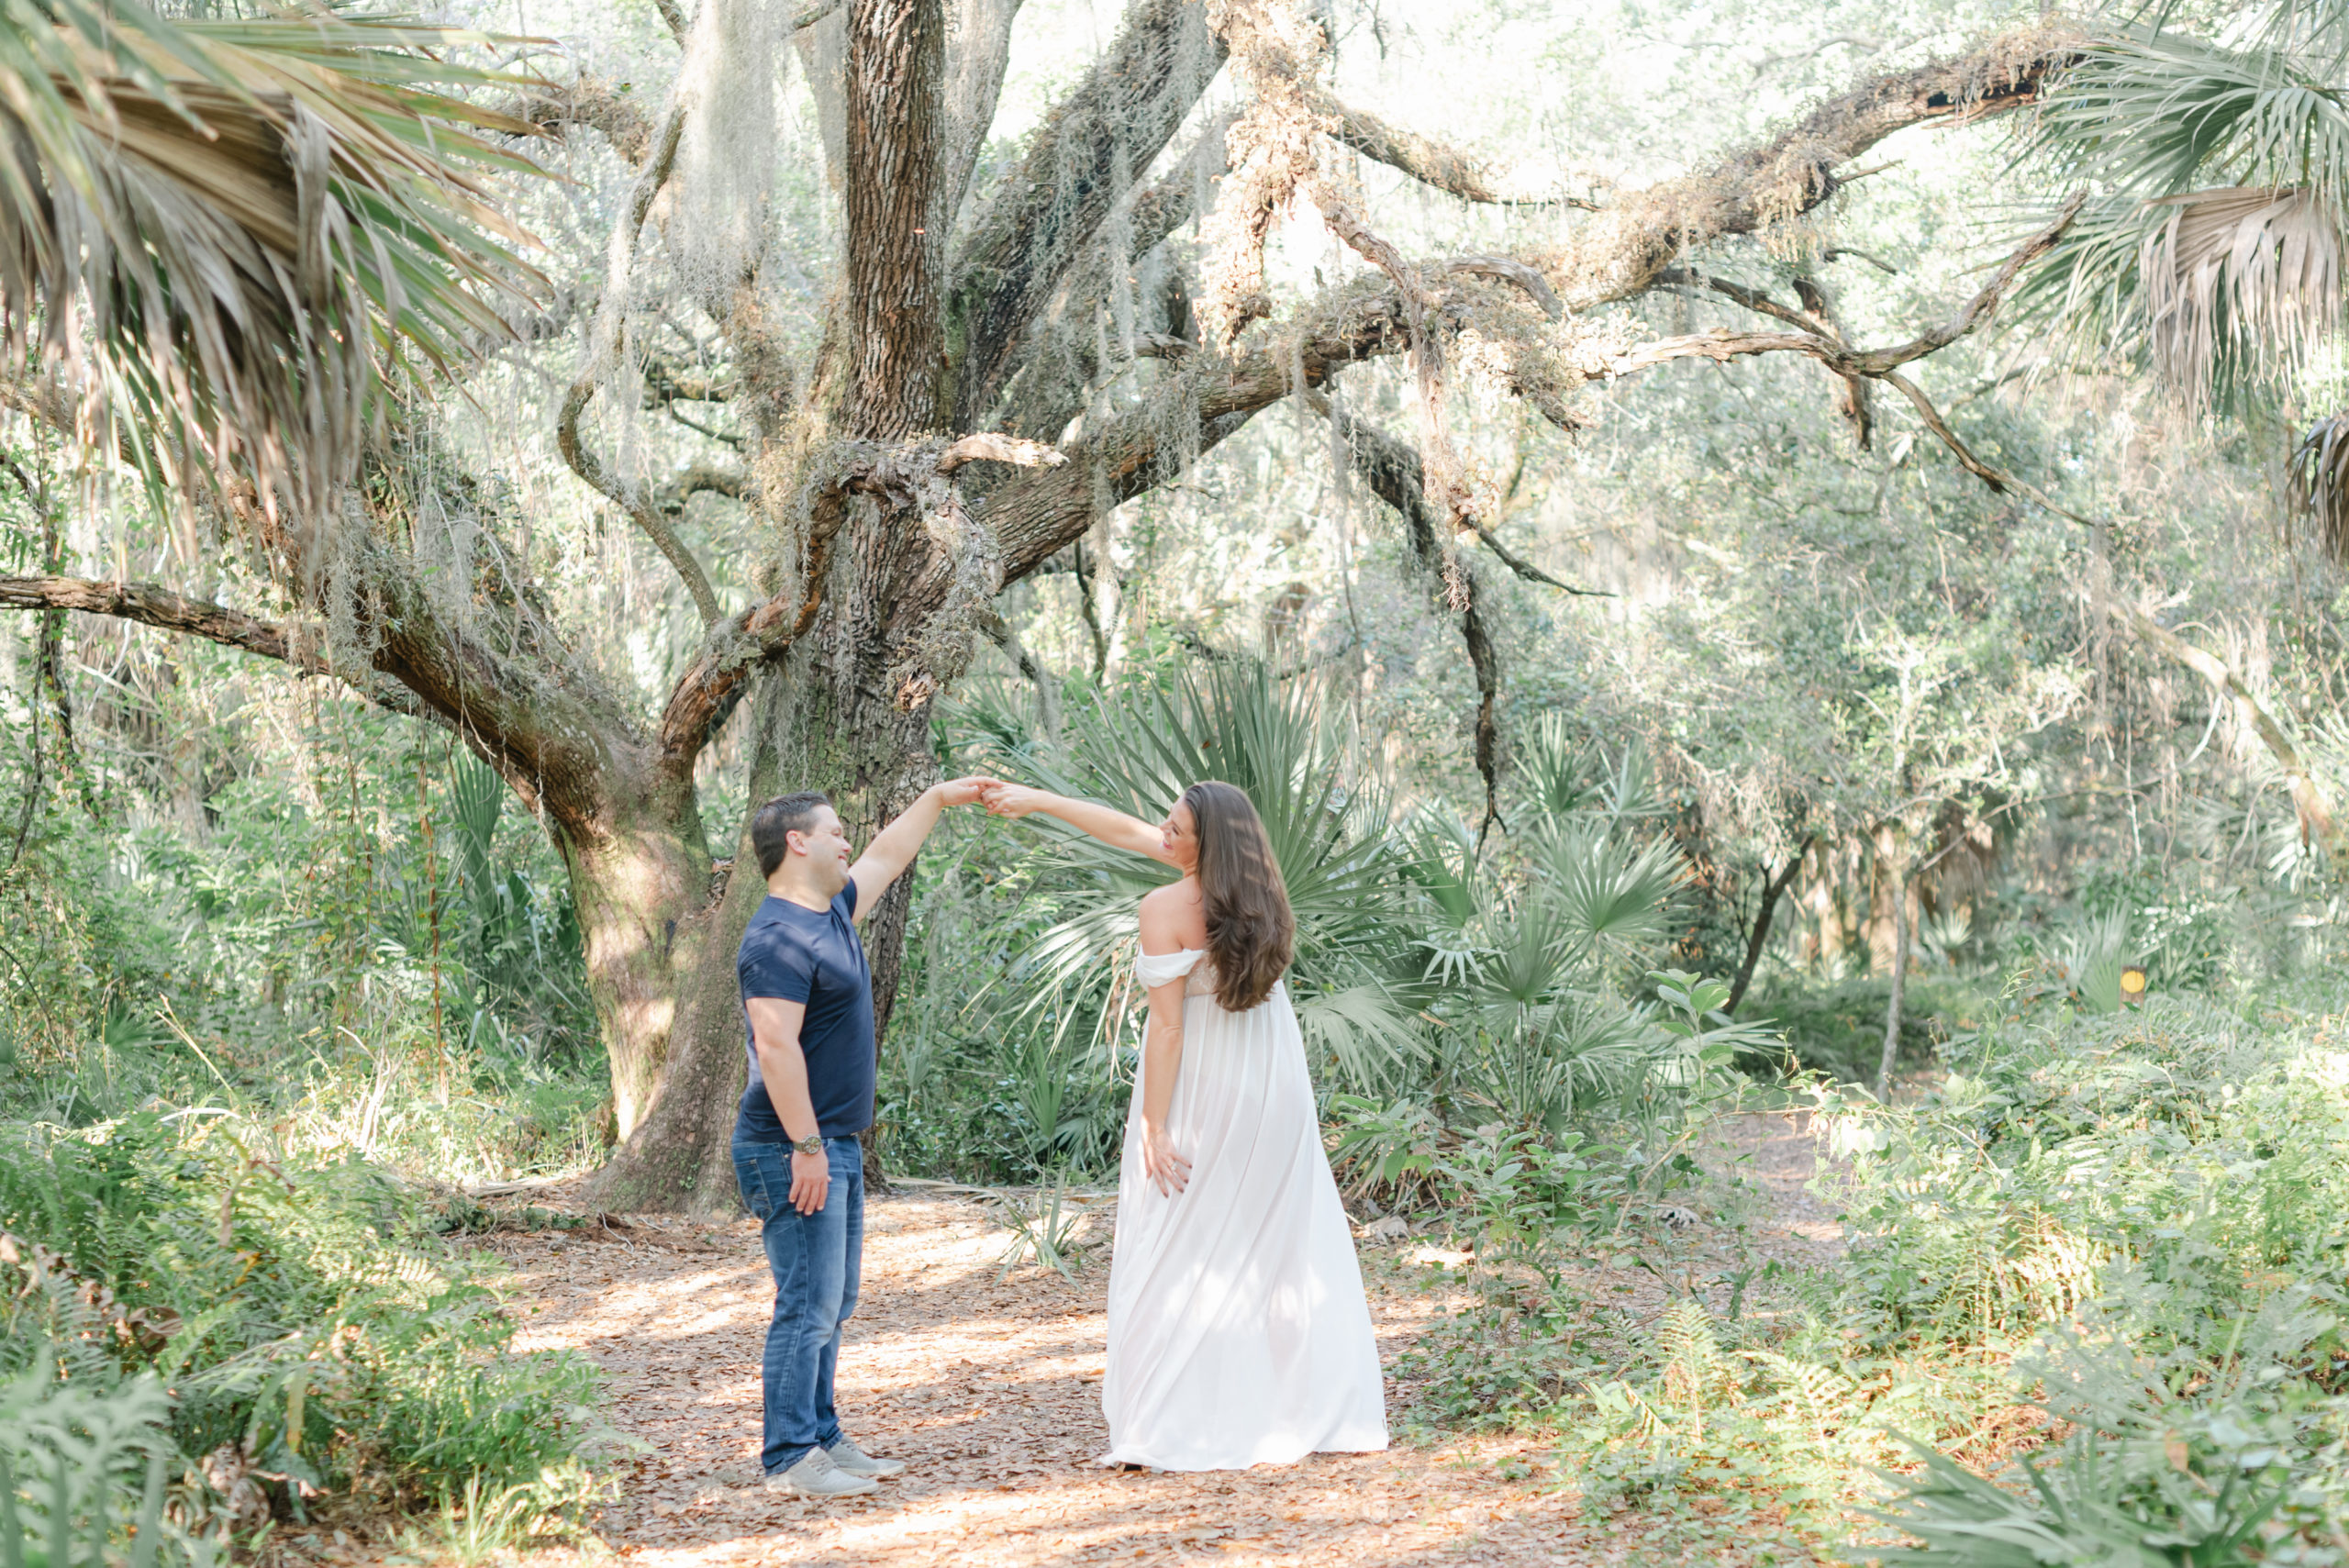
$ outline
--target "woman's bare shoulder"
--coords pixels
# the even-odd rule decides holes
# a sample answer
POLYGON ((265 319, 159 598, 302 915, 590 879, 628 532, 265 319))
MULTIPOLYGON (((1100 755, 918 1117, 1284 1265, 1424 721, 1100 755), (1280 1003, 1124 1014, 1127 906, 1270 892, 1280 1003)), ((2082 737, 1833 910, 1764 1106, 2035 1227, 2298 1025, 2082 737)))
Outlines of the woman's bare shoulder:
POLYGON ((1186 948, 1197 947, 1206 938, 1199 890, 1195 879, 1186 877, 1144 895, 1140 906, 1141 932, 1147 945, 1152 938, 1160 938, 1186 948))

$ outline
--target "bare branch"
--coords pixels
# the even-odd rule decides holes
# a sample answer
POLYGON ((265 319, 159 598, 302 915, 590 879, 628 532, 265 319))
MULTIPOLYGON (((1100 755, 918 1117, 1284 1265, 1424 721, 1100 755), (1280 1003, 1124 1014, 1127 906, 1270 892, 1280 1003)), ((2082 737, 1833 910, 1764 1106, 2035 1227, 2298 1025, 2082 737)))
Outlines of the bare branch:
POLYGON ((1901 366, 1945 347, 1977 329, 1994 313, 2003 293, 2021 268, 2049 249, 2075 217, 2083 198, 2076 195, 2056 218, 2011 254, 1990 283, 1970 298, 1948 322, 1905 343, 1883 350, 1854 350, 1842 344, 1825 323, 1809 321, 1806 331, 1791 334, 1714 332, 1654 340, 1612 359, 1609 370, 1618 376, 1680 358, 1701 357, 1723 362, 1731 359, 1772 351, 1796 351, 1819 360, 1839 374, 1880 378, 1901 366))
POLYGON ((1877 376, 1898 391, 1912 404, 1930 431, 1935 435, 1967 471, 1976 474, 1994 492, 2003 494, 2017 484, 2013 478, 1986 464, 1962 441, 1942 417, 1921 389, 1900 373, 1887 370, 1877 376))
POLYGON ((1558 206, 1597 211, 1598 204, 1579 197, 1509 195, 1495 190, 1476 158, 1390 123, 1374 114, 1341 103, 1325 94, 1315 95, 1316 106, 1335 121, 1334 138, 1351 150, 1468 202, 1495 205, 1558 206))
POLYGON ((1068 462, 1064 453, 1043 442, 990 433, 967 435, 949 444, 937 462, 937 471, 945 475, 974 461, 989 461, 1026 467, 1057 467, 1068 462))
POLYGON ((689 29, 689 22, 677 0, 654 0, 655 6, 675 42, 684 43, 689 29))
MULTIPOLYGON (((51 575, 0 577, 0 606, 25 609, 62 609, 111 617, 191 635, 284 662, 313 674, 337 674, 327 661, 322 644, 281 623, 262 619, 212 602, 191 599, 152 584, 111 582, 51 575)), ((353 681, 363 692, 373 684, 364 671, 353 681)))
POLYGON ((1520 578, 1552 586, 1576 596, 1620 596, 1609 591, 1589 589, 1566 583, 1546 573, 1508 550, 1487 527, 1478 524, 1476 534, 1502 562, 1520 578))
POLYGON ((1830 262, 1848 257, 1865 261, 1889 276, 1899 276, 1899 269, 1866 251, 1845 246, 1828 246, 1820 253, 1830 262))

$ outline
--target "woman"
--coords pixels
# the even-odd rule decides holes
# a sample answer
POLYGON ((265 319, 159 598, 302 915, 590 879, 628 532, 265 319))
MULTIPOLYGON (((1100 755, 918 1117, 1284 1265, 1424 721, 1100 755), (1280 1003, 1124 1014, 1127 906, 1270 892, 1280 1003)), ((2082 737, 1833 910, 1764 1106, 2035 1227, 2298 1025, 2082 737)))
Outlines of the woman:
POLYGON ((1148 989, 1150 1024, 1125 1135, 1109 1295, 1108 1369, 1102 1396, 1112 1444, 1098 1462, 1197 1472, 1292 1462, 1313 1451, 1369 1451, 1387 1447, 1382 1375, 1350 1231, 1322 1145, 1297 1019, 1280 978, 1293 953, 1294 918, 1263 824, 1245 795, 1227 783, 1193 784, 1157 828, 1112 808, 1012 784, 991 785, 984 798, 996 814, 1017 818, 1040 810, 1113 846, 1160 860, 1184 875, 1141 900, 1137 975, 1148 989))

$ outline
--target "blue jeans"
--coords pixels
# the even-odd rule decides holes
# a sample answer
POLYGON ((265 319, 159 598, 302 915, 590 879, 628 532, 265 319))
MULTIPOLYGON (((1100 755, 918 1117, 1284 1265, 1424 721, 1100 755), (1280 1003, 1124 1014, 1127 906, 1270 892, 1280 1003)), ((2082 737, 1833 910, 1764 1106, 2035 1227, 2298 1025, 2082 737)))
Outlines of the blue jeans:
POLYGON ((852 1316, 858 1297, 863 1224, 863 1187, 861 1143, 852 1136, 825 1140, 830 1177, 825 1206, 814 1214, 802 1216, 790 1203, 791 1153, 788 1144, 735 1141, 730 1150, 743 1202, 762 1224, 763 1246, 777 1290, 764 1349, 763 1470, 771 1476, 787 1470, 814 1447, 837 1444, 842 1435, 834 1407, 834 1380, 843 1323, 852 1316))

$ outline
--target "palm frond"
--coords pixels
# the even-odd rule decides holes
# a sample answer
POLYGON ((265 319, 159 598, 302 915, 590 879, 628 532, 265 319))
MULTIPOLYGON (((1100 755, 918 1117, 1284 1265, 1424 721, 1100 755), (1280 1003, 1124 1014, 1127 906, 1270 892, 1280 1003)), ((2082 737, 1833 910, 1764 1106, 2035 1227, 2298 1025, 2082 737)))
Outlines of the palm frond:
POLYGON ((1297 1017, 1310 1056, 1336 1063, 1342 1080, 1356 1092, 1367 1092, 1379 1084, 1397 1064, 1417 1059, 1422 1045, 1410 1013, 1387 988, 1365 984, 1308 995, 1297 1004, 1297 1017))
POLYGON ((2293 451, 2288 466, 2290 512, 2310 517, 2315 524, 2320 544, 2334 561, 2349 564, 2349 415, 2334 414, 2317 419, 2293 451))
POLYGON ((530 166, 473 133, 530 128, 467 104, 453 92, 500 79, 442 58, 449 49, 493 41, 475 32, 345 17, 323 7, 238 21, 171 21, 132 0, 0 0, 0 124, 12 155, 0 157, 0 347, 21 361, 38 327, 40 355, 81 390, 86 419, 106 450, 127 449, 155 489, 253 482, 267 506, 284 495, 311 516, 353 467, 368 417, 405 344, 437 369, 452 364, 469 336, 505 330, 500 307, 522 297, 536 281, 509 248, 528 239, 495 209, 484 175, 530 166), (116 420, 126 420, 138 439, 118 439, 116 420))
POLYGON ((2139 264, 2149 346, 2154 363, 2176 388, 2196 399, 2217 381, 2220 354, 2230 350, 2260 371, 2302 362, 2311 349, 2336 331, 2341 311, 2342 239, 2334 216, 2309 187, 2240 187, 2195 192, 2150 204, 2166 216, 2141 242, 2139 264))
POLYGON ((2140 347, 2190 403, 2228 406, 2243 390, 2297 368, 2312 346, 2338 330, 2342 306, 2340 214, 2349 210, 2349 111, 2329 76, 2332 45, 2313 58, 2300 48, 2316 36, 2256 29, 2237 48, 2146 27, 2095 40, 2055 85, 2020 142, 2020 160, 2038 164, 2053 184, 2096 195, 2016 292, 2016 322, 2086 348, 2140 347))
POLYGON ((1604 824, 1579 824, 1552 831, 1541 848, 1541 867, 1546 881, 1544 896, 1559 914, 1570 949, 1578 957, 1594 952, 1627 954, 1660 940, 1666 931, 1665 906, 1687 873, 1684 856, 1669 840, 1658 840, 1638 848, 1626 848, 1604 824))
MULTIPOLYGON (((1397 898, 1401 864, 1383 795, 1355 784, 1358 759, 1350 740, 1320 717, 1338 708, 1304 682, 1277 684, 1259 666, 1229 664, 1128 689, 1068 724, 1068 753, 1029 752, 1016 770, 1057 792, 1107 802, 1148 820, 1160 817, 1192 782, 1218 777, 1241 789, 1255 805, 1283 873, 1298 932, 1290 988, 1310 1040, 1330 1051, 1357 1083, 1410 1038, 1409 929, 1397 898)), ((1130 963, 1141 898, 1174 875, 1156 862, 1118 851, 1048 818, 1034 818, 1050 840, 1044 877, 1072 888, 1072 912, 1047 930, 1030 955, 1024 971, 1041 998, 1108 984, 1130 963)))

